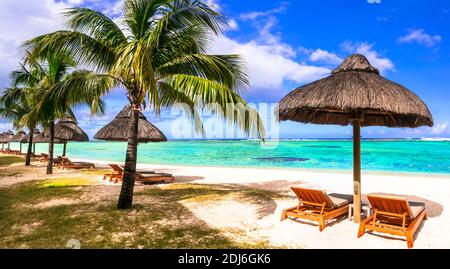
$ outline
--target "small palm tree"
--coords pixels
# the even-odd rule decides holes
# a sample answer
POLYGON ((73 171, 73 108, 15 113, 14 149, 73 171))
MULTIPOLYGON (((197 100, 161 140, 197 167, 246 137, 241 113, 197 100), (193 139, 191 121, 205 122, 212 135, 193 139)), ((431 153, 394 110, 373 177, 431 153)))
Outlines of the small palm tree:
POLYGON ((118 205, 119 209, 128 209, 132 207, 133 193, 137 159, 137 139, 139 112, 146 103, 158 113, 162 107, 167 108, 176 103, 188 104, 196 123, 196 131, 203 132, 201 121, 195 117, 195 106, 197 101, 207 104, 218 104, 205 107, 213 110, 219 104, 224 112, 222 116, 250 134, 263 138, 264 128, 257 113, 253 110, 240 111, 234 108, 240 105, 246 106, 246 102, 240 95, 248 86, 247 76, 243 70, 243 63, 238 55, 210 55, 206 53, 209 39, 222 32, 227 24, 223 16, 201 1, 195 0, 124 0, 123 23, 119 25, 102 13, 86 8, 72 8, 64 14, 68 19, 67 24, 69 30, 56 32, 40 36, 26 43, 25 47, 32 50, 33 54, 44 55, 49 51, 61 49, 67 50, 81 63, 92 68, 95 72, 80 73, 58 89, 58 94, 65 95, 66 88, 84 88, 105 94, 115 87, 122 86, 126 89, 127 98, 131 105, 132 111, 128 134, 128 143, 125 162, 125 170, 118 205))
POLYGON ((11 120, 16 129, 20 129, 26 126, 29 130, 29 135, 28 148, 25 161, 25 166, 30 166, 31 161, 33 138, 33 132, 38 123, 38 118, 25 120, 26 116, 32 112, 33 108, 37 101, 35 94, 38 85, 43 76, 42 70, 37 66, 31 63, 26 64, 21 64, 19 69, 12 72, 10 76, 12 83, 12 87, 5 90, 0 98, 0 115, 11 120))
POLYGON ((11 77, 13 88, 7 89, 0 98, 0 115, 12 120, 13 124, 16 128, 26 127, 30 130, 27 155, 25 165, 29 167, 31 160, 33 137, 33 131, 37 125, 41 125, 49 129, 50 136, 49 145, 49 159, 47 167, 47 174, 53 173, 54 126, 55 120, 68 114, 71 117, 75 119, 72 107, 78 104, 90 104, 92 113, 103 112, 104 106, 97 92, 92 97, 92 92, 84 92, 83 89, 76 89, 66 88, 67 95, 55 97, 53 93, 57 87, 75 74, 82 71, 69 72, 76 67, 76 64, 68 54, 60 51, 61 52, 49 54, 47 58, 35 58, 32 54, 27 54, 25 58, 25 63, 21 65, 21 68, 11 73, 11 77), (74 97, 70 93, 72 90, 83 93, 74 97))
POLYGON ((87 71, 74 69, 78 66, 70 54, 63 50, 50 51, 44 56, 28 54, 27 61, 33 62, 33 65, 38 66, 42 75, 40 80, 36 87, 34 98, 39 101, 34 103, 31 112, 24 117, 24 120, 33 122, 39 121, 47 128, 50 135, 49 144, 47 174, 53 174, 53 158, 55 134, 55 122, 58 118, 62 118, 68 116, 75 120, 75 115, 71 109, 78 104, 88 104, 91 108, 91 112, 94 114, 104 111, 104 105, 98 92, 92 92, 92 89, 85 90, 85 88, 76 88, 65 85, 71 78, 87 71), (56 94, 59 87, 65 87, 65 95, 56 94))

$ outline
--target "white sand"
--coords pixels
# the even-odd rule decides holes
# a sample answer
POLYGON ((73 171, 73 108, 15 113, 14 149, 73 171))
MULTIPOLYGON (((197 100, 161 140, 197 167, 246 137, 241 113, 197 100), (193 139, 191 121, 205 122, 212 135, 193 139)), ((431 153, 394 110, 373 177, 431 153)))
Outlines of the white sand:
MULTIPOLYGON (((252 207, 236 208, 236 203, 228 202, 232 208, 225 209, 223 204, 217 206, 218 210, 203 210, 192 207, 192 212, 199 218, 216 227, 235 227, 237 222, 251 237, 265 238, 275 245, 293 248, 406 248, 406 242, 401 239, 393 239, 392 237, 367 234, 358 240, 357 235, 358 225, 344 219, 320 232, 317 226, 288 220, 280 222, 281 211, 285 208, 296 205, 296 201, 293 196, 292 199, 276 201, 277 206, 274 212, 271 212, 261 219, 249 214, 249 209, 256 213, 256 208, 252 207), (216 219, 213 212, 220 212, 216 219)), ((353 188, 351 172, 302 170, 292 169, 266 169, 178 166, 156 165, 140 165, 137 169, 148 169, 175 174, 178 183, 221 184, 240 184, 267 189, 289 191, 289 186, 298 185, 322 188, 329 192, 352 194, 353 188)), ((369 173, 363 173, 362 182, 362 194, 385 193, 403 195, 408 195, 410 199, 426 203, 428 218, 420 229, 413 248, 450 248, 450 212, 446 209, 450 209, 450 176, 441 176, 421 174, 369 173)), ((104 165, 109 162, 93 161, 98 165, 104 165)))

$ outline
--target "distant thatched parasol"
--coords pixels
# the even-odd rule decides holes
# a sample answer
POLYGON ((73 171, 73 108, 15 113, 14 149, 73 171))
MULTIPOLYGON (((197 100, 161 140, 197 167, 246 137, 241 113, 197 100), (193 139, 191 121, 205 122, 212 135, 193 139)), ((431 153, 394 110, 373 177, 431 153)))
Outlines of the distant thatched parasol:
POLYGON ((25 132, 23 131, 18 131, 14 136, 10 138, 9 142, 19 142, 20 148, 20 153, 22 150, 22 142, 23 144, 22 140, 27 136, 25 132))
POLYGON ((6 141, 5 140, 5 133, 3 132, 1 133, 0 134, 0 144, 2 144, 2 150, 4 150, 4 144, 8 142, 6 141))
MULTIPOLYGON (((39 136, 40 132, 36 127, 33 131, 33 143, 35 143, 35 139, 37 136, 38 134, 39 136)), ((22 140, 21 142, 23 143, 27 143, 29 141, 30 135, 31 134, 27 134, 22 140)))
POLYGON ((36 143, 47 143, 49 142, 49 138, 45 137, 44 132, 42 132, 38 134, 33 137, 33 141, 36 143))
POLYGON ((4 132, 0 138, 0 143, 2 143, 2 149, 4 149, 4 144, 7 143, 8 143, 8 149, 10 148, 10 144, 9 143, 12 138, 13 136, 14 138, 14 133, 10 130, 6 131, 8 132, 4 132))
POLYGON ((341 66, 334 70, 331 76, 314 82, 296 89, 281 100, 279 106, 279 119, 283 121, 290 120, 305 123, 343 125, 341 126, 353 125, 354 132, 353 136, 354 142, 354 188, 355 222, 360 222, 360 196, 361 192, 360 179, 360 128, 368 126, 406 127, 413 128, 424 126, 433 126, 433 119, 431 113, 423 101, 411 91, 398 84, 380 76, 379 70, 371 65, 364 55, 355 54, 345 59, 341 66))
MULTIPOLYGON (((73 119, 66 117, 58 122, 55 126, 55 131, 54 140, 58 140, 64 144, 63 152, 63 156, 66 156, 66 149, 68 141, 81 142, 85 142, 89 141, 87 134, 77 125, 73 119)), ((47 131, 43 135, 48 138, 51 134, 47 131)))
MULTIPOLYGON (((129 104, 114 118, 114 120, 98 131, 94 138, 98 140, 113 141, 128 141, 128 129, 131 110, 129 104)), ((140 113, 138 125, 138 143, 157 142, 163 142, 168 141, 166 137, 159 129, 149 122, 147 120, 145 116, 141 113, 140 113)))

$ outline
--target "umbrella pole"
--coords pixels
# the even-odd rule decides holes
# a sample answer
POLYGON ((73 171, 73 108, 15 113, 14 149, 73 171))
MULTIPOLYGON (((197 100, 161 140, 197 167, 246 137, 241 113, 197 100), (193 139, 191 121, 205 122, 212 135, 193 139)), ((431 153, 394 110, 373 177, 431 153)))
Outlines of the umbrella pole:
POLYGON ((23 143, 19 142, 20 146, 20 154, 22 151, 22 144, 23 143))
POLYGON ((66 151, 67 141, 64 141, 63 150, 63 157, 66 157, 66 151))
POLYGON ((36 143, 33 143, 33 154, 35 154, 35 149, 36 143))
POLYGON ((354 209, 354 223, 361 223, 361 124, 360 120, 354 120, 353 123, 353 165, 354 187, 354 197, 353 201, 354 209))

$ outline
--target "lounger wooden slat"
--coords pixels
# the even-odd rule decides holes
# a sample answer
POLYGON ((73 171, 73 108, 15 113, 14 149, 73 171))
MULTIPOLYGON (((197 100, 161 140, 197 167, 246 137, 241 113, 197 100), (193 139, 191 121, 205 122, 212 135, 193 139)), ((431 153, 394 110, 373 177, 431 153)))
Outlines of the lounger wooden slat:
POLYGON ((73 162, 69 159, 66 157, 61 157, 58 167, 63 170, 66 169, 88 169, 95 168, 95 166, 93 163, 81 162, 73 162))
POLYGON ((304 219, 317 222, 319 226, 319 230, 323 231, 328 221, 335 219, 341 216, 346 215, 349 209, 349 205, 351 201, 351 197, 347 200, 345 200, 338 205, 334 203, 330 197, 322 190, 310 189, 306 188, 292 187, 292 191, 297 195, 299 202, 297 206, 283 210, 281 220, 282 221, 288 218, 300 219, 304 219))
POLYGON ((114 182, 117 183, 122 180, 124 171, 124 169, 122 166, 115 164, 108 164, 113 170, 113 172, 111 173, 104 174, 103 179, 104 180, 109 179, 110 182, 114 182))
POLYGON ((171 174, 157 173, 152 173, 148 174, 137 171, 135 175, 135 180, 141 182, 145 184, 150 183, 164 182, 168 182, 175 183, 175 179, 171 174))
POLYGON ((374 195, 369 195, 368 198, 371 205, 374 209, 374 213, 361 223, 358 232, 358 238, 364 235, 367 230, 390 234, 405 237, 406 239, 408 248, 412 248, 414 244, 415 235, 420 225, 426 218, 425 206, 417 206, 414 213, 409 202, 406 198, 394 196, 374 195))
MULTIPOLYGON (((145 184, 150 183, 169 182, 174 183, 175 179, 172 174, 158 173, 151 171, 135 171, 135 181, 141 182, 145 184)), ((113 170, 113 172, 104 175, 103 180, 105 180, 108 178, 115 183, 119 183, 119 182, 123 181, 124 171, 124 165, 108 164, 113 170)))

